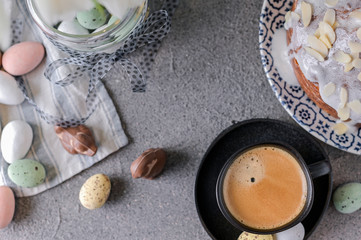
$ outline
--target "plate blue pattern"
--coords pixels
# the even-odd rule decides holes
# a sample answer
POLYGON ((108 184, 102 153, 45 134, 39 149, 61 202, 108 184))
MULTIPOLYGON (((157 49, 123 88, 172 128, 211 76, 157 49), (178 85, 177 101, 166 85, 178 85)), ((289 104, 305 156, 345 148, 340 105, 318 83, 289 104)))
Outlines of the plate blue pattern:
POLYGON ((285 109, 293 118, 298 124, 311 134, 320 140, 330 145, 351 153, 361 155, 361 133, 360 129, 348 132, 342 135, 337 135, 333 130, 332 126, 336 123, 336 119, 331 116, 317 106, 305 93, 299 86, 293 86, 287 83, 280 75, 274 64, 274 60, 271 52, 273 35, 276 29, 283 28, 285 20, 284 17, 287 11, 291 10, 293 4, 293 0, 265 0, 262 9, 259 26, 259 44, 263 67, 267 77, 268 81, 279 101, 285 109))

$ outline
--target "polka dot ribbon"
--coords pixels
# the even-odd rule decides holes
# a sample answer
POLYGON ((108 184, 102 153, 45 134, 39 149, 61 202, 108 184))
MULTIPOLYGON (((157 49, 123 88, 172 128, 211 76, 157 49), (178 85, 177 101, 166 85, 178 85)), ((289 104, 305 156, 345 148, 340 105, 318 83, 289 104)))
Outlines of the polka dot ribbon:
POLYGON ((86 100, 87 115, 81 118, 69 118, 54 116, 44 111, 28 96, 25 83, 23 77, 16 77, 19 86, 28 102, 34 107, 39 114, 41 118, 49 124, 65 127, 73 127, 84 123, 94 112, 99 102, 97 94, 96 86, 113 67, 116 63, 122 67, 127 74, 131 84, 133 92, 144 92, 146 87, 146 75, 150 70, 150 66, 160 46, 161 40, 169 33, 171 25, 171 18, 178 4, 178 0, 166 0, 161 10, 154 12, 141 24, 134 29, 121 48, 111 54, 104 53, 90 54, 85 54, 77 52, 57 42, 51 40, 51 42, 61 50, 69 54, 70 58, 58 59, 47 66, 44 73, 45 77, 52 83, 63 87, 71 84, 85 75, 89 75, 89 85, 86 100), (144 59, 141 63, 142 71, 136 65, 126 58, 130 54, 139 48, 143 48, 143 53, 144 59), (55 74, 57 70, 70 64, 74 70, 65 77, 61 79, 57 79, 55 74))

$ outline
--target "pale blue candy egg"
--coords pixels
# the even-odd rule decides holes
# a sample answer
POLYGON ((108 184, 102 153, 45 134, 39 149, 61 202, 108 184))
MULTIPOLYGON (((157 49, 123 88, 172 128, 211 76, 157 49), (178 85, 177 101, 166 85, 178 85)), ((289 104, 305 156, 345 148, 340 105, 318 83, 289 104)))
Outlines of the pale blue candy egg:
POLYGON ((274 237, 275 240, 303 240, 305 235, 305 230, 302 224, 303 223, 300 223, 289 229, 275 234, 274 237))
POLYGON ((86 11, 82 11, 77 13, 77 19, 80 25, 86 28, 86 29, 93 30, 98 28, 102 26, 106 23, 107 19, 107 13, 104 9, 94 8, 93 9, 86 11))
POLYGON ((333 196, 333 202, 336 209, 337 210, 342 213, 352 213, 356 211, 361 208, 361 183, 354 182, 352 183, 348 183, 340 186, 334 191, 333 196))

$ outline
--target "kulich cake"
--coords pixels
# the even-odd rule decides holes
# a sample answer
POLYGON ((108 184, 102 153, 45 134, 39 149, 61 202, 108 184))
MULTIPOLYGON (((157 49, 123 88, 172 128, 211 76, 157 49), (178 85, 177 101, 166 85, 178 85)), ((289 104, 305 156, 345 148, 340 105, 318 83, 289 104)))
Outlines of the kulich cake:
POLYGON ((347 121, 351 120, 356 123, 361 123, 361 6, 361 0, 313 0, 305 1, 295 0, 292 11, 287 13, 285 27, 287 30, 287 41, 289 45, 291 59, 294 72, 301 86, 311 100, 312 100, 322 109, 334 117, 338 118, 342 121, 347 121))

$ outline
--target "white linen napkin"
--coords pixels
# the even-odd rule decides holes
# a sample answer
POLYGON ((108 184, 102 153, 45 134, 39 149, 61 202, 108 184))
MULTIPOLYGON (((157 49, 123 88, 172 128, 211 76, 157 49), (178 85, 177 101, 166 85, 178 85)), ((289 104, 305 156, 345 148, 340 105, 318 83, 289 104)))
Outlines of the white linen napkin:
MULTIPOLYGON (((47 177, 44 183, 34 188, 24 188, 16 186, 8 177, 7 171, 8 165, 3 159, 1 153, 0 166, 0 185, 6 185, 12 188, 18 197, 35 195, 59 184, 85 169, 100 161, 110 154, 116 151, 127 144, 128 140, 122 128, 120 120, 112 101, 102 83, 97 85, 97 95, 101 102, 91 117, 85 123, 92 131, 96 141, 98 148, 96 155, 92 157, 81 155, 71 155, 63 148, 60 141, 56 135, 53 126, 43 121, 33 107, 25 101, 21 105, 15 106, 9 106, 0 104, 0 112, 1 124, 3 127, 9 122, 13 120, 23 120, 29 123, 33 129, 34 135, 32 147, 25 158, 33 159, 40 162, 45 166, 47 177)), ((4 1, 11 5, 11 12, 12 20, 22 18, 24 19, 23 41, 35 41, 42 42, 46 49, 46 58, 35 70, 23 77, 27 86, 28 93, 43 110, 53 115, 64 117, 74 116, 79 118, 86 115, 85 99, 87 94, 88 80, 86 77, 81 81, 67 87, 62 87, 56 86, 49 82, 44 76, 44 69, 51 62, 59 58, 67 57, 66 55, 58 50, 43 34, 33 22, 25 6, 25 0, 0 0, 0 4, 4 1)), ((70 69, 62 69, 63 73, 70 69)))

